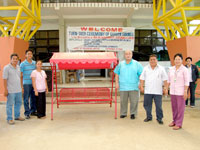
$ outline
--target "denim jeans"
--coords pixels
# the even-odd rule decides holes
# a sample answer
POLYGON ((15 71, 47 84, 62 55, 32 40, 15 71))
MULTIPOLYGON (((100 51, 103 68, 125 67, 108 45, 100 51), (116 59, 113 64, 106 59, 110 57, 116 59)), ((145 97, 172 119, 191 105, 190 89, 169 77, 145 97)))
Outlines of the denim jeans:
POLYGON ((14 104, 14 113, 15 119, 20 117, 20 110, 22 102, 22 92, 18 92, 20 93, 8 93, 7 100, 6 110, 7 116, 7 120, 13 120, 12 113, 12 108, 14 104))
POLYGON ((33 89, 32 84, 25 84, 24 86, 23 84, 24 90, 24 108, 25 110, 24 115, 27 116, 31 114, 31 113, 36 111, 36 105, 35 94, 33 89), (30 107, 29 104, 29 97, 30 99, 30 107))

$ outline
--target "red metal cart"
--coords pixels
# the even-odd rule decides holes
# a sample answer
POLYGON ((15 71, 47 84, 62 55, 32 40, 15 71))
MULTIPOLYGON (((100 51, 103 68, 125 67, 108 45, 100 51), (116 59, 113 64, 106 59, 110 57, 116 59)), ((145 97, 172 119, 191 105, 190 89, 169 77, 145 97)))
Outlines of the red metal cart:
MULTIPOLYGON (((59 97, 58 96, 57 76, 56 75, 57 69, 62 70, 86 69, 114 69, 117 64, 117 58, 114 52, 95 52, 81 53, 77 53, 73 52, 75 53, 54 53, 50 61, 51 66, 52 70, 52 91, 51 112, 51 118, 53 121, 53 105, 56 100, 57 104, 57 108, 59 105, 70 104, 108 104, 112 107, 113 95, 112 97, 113 91, 114 72, 113 71, 112 80, 112 86, 111 90, 107 87, 102 87, 80 88, 63 88, 60 90, 59 97), (55 83, 56 93, 56 98, 54 101, 54 83, 55 83), (55 82, 54 81, 55 78, 55 82)), ((115 119, 117 119, 117 91, 115 91, 115 119)))

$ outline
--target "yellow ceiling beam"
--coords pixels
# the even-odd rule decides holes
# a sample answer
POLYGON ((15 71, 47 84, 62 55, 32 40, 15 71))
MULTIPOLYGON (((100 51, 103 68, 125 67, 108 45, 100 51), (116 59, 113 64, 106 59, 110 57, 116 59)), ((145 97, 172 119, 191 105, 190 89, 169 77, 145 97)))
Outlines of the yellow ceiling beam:
POLYGON ((176 5, 174 1, 175 0, 169 0, 169 1, 173 7, 176 7, 176 5))
POLYGON ((15 36, 25 40, 31 39, 31 38, 39 28, 41 25, 41 16, 40 0, 15 0, 18 4, 18 6, 0 6, 0 20, 3 21, 3 24, 0 24, 0 29, 2 32, 2 36, 9 36, 8 32, 11 32, 10 36, 15 36), (15 16, 1 16, 1 11, 15 11, 17 15, 15 16), (35 32, 31 32, 32 29, 35 32), (23 17, 22 15, 23 13, 23 17))
POLYGON ((153 25, 160 34, 160 29, 157 27, 164 27, 166 31, 167 35, 167 38, 165 35, 161 34, 164 38, 164 39, 169 40, 176 38, 178 38, 176 34, 177 31, 179 33, 181 37, 188 36, 195 36, 198 34, 199 36, 200 25, 190 24, 189 25, 190 21, 195 20, 200 20, 200 13, 196 15, 194 16, 187 16, 187 13, 184 11, 198 11, 200 12, 200 7, 192 7, 188 6, 189 3, 193 1, 191 0, 169 0, 169 1, 173 8, 170 10, 166 11, 166 0, 153 0, 153 15, 154 13, 153 21, 153 25), (192 26, 196 27, 196 28, 191 35, 189 32, 189 27, 192 26), (171 33, 169 32, 170 30, 171 32, 171 33), (181 17, 180 15, 181 13, 181 17))
POLYGON ((198 31, 200 31, 200 23, 196 28, 191 35, 194 36, 195 36, 198 31))
POLYGON ((14 34, 18 26, 20 16, 21 16, 23 10, 22 6, 18 11, 18 14, 17 14, 15 22, 13 28, 11 32, 11 36, 14 36, 14 34))
POLYGON ((8 34, 2 26, 0 23, 0 29, 3 34, 2 36, 4 36, 8 37, 8 34))

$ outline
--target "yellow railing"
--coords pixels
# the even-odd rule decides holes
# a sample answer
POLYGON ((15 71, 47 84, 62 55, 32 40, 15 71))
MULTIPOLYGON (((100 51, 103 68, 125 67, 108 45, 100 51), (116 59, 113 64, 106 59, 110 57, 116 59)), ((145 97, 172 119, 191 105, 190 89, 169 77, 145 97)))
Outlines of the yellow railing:
POLYGON ((200 24, 188 24, 193 20, 200 20, 200 7, 191 7, 187 5, 191 2, 193 1, 191 0, 153 0, 153 25, 158 32, 164 37, 164 39, 168 41, 169 40, 177 39, 177 31, 180 35, 180 37, 191 36, 199 36, 200 34, 200 24), (194 11, 199 13, 196 15, 191 16, 185 15, 187 14, 186 11, 194 11), (197 27, 196 28, 192 33, 189 33, 189 26, 197 27), (166 36, 160 29, 161 28, 165 28, 166 32, 166 36), (168 10, 167 9, 166 7, 169 6, 167 3, 170 4, 172 9, 168 10))
POLYGON ((41 21, 40 0, 15 0, 18 4, 18 6, 0 6, 0 21, 3 23, 0 23, 0 31, 2 32, 1 36, 4 37, 13 36, 17 37, 26 41, 29 41, 31 38, 39 28, 41 25, 41 21), (16 12, 16 16, 1 16, 1 14, 6 14, 1 12, 5 11, 9 11, 11 10, 16 12))

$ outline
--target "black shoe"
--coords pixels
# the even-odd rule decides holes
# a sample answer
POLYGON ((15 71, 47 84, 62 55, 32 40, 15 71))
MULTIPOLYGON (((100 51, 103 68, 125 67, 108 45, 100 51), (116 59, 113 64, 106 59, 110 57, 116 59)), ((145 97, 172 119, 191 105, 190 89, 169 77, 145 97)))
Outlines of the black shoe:
POLYGON ((130 118, 133 119, 135 119, 135 115, 133 113, 130 118))
POLYGON ((128 116, 125 115, 120 115, 120 118, 124 118, 128 116))
POLYGON ((144 122, 148 122, 153 120, 151 119, 148 118, 144 119, 144 122))
POLYGON ((37 112, 33 112, 32 111, 31 116, 37 116, 37 112))
POLYGON ((158 120, 157 118, 157 122, 161 125, 163 124, 163 121, 162 120, 158 120))
POLYGON ((30 116, 28 115, 24 117, 27 119, 30 119, 30 116))

